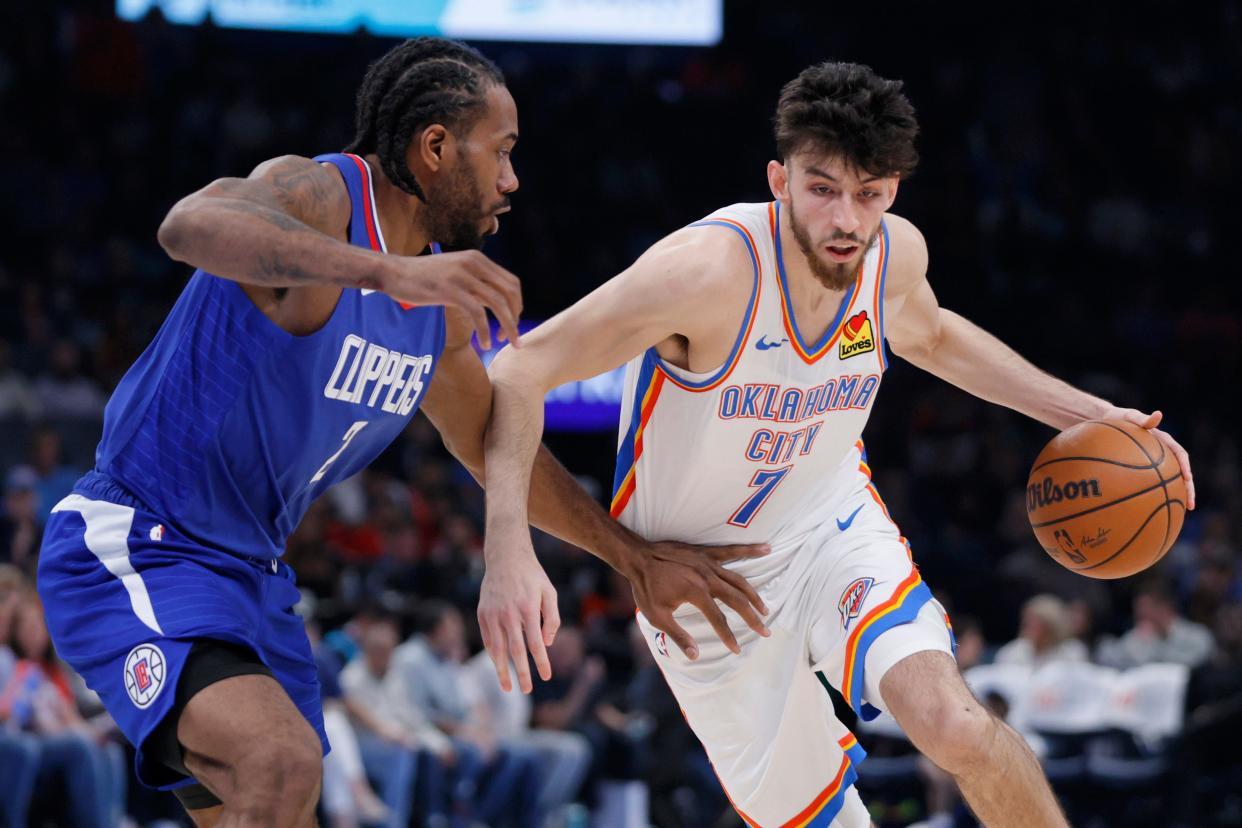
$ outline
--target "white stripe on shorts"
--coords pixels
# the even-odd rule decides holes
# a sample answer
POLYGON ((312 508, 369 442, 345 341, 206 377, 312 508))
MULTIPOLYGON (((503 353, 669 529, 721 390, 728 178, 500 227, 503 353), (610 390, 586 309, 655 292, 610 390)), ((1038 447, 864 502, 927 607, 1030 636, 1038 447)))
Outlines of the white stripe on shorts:
POLYGON ((56 505, 51 511, 75 511, 81 514, 86 526, 84 540, 87 547, 114 576, 118 578, 127 590, 134 613, 149 628, 162 635, 146 585, 129 560, 128 535, 133 524, 134 508, 105 501, 91 500, 76 494, 70 494, 56 505))

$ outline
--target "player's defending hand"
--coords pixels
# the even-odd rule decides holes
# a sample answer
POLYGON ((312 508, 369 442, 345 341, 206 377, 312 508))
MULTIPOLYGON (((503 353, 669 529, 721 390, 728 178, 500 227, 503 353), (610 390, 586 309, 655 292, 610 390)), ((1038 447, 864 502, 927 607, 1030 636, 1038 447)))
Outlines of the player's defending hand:
POLYGON ((1193 510, 1195 506, 1195 488, 1188 453, 1172 436, 1158 428, 1163 416, 1161 410, 1149 414, 1133 409, 1115 408, 1104 415, 1101 419, 1117 419, 1126 421, 1148 430, 1172 452, 1178 461, 1187 489, 1187 510, 1193 510))
POLYGON ((532 685, 527 648, 533 657, 540 677, 545 681, 551 678, 551 668, 547 652, 560 625, 560 620, 555 589, 535 557, 528 531, 518 532, 512 542, 520 544, 524 535, 524 548, 512 549, 506 554, 488 558, 481 588, 478 616, 483 643, 493 662, 502 689, 507 692, 512 689, 509 666, 512 661, 522 693, 531 693, 532 685))
POLYGON ((673 614, 678 607, 688 603, 699 609, 710 623, 718 636, 733 653, 740 654, 740 647, 717 601, 731 608, 758 634, 767 637, 770 633, 760 616, 768 611, 762 599, 744 577, 722 565, 728 561, 764 556, 770 551, 766 545, 697 546, 676 542, 647 543, 633 556, 631 569, 625 573, 631 583, 636 603, 651 624, 672 639, 691 661, 698 658, 698 649, 692 637, 676 621, 673 614))
POLYGON ((395 271, 383 279, 380 290, 401 302, 417 305, 447 305, 460 308, 468 314, 475 328, 480 346, 485 349, 491 347, 490 327, 486 311, 490 310, 496 318, 505 339, 517 346, 519 342, 518 320, 522 310, 521 286, 517 277, 493 262, 479 251, 470 250, 437 255, 401 258, 395 271))

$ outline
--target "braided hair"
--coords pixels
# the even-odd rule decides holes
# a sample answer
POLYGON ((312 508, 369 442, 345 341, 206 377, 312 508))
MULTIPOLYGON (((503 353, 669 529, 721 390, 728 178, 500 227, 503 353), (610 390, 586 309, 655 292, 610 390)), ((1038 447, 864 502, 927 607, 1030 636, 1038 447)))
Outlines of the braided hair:
POLYGON ((355 137, 345 151, 358 154, 375 153, 386 176, 402 190, 426 202, 426 195, 406 163, 405 153, 411 139, 422 127, 438 122, 453 130, 468 130, 485 108, 485 94, 490 85, 504 85, 504 77, 498 66, 475 49, 465 44, 436 37, 420 37, 404 41, 369 66, 356 99, 355 137))

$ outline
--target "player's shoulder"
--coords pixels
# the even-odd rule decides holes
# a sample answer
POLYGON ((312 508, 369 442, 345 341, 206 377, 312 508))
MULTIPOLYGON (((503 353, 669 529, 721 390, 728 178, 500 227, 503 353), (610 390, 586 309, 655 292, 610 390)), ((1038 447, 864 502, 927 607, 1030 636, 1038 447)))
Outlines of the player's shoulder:
POLYGON ((928 254, 926 242, 921 232, 910 220, 893 213, 885 213, 883 219, 888 234, 889 252, 889 260, 887 265, 889 284, 900 284, 921 278, 926 274, 928 262, 928 254))
POLYGON ((924 237, 917 227, 909 220, 894 213, 886 212, 883 217, 894 252, 899 248, 926 248, 924 237))
POLYGON ((762 212, 767 206, 739 204, 720 209, 671 233, 651 247, 638 261, 654 269, 665 271, 672 278, 667 287, 676 290, 679 285, 701 296, 703 290, 751 290, 758 259, 753 245, 763 219, 762 212))
POLYGON ((708 225, 689 225, 671 233, 650 247, 632 266, 645 280, 657 284, 665 296, 674 302, 680 297, 701 301, 705 294, 722 298, 738 289, 748 292, 754 283, 754 260, 744 242, 727 227, 708 225))
POLYGON ((334 165, 298 155, 283 155, 262 162, 250 174, 249 179, 263 182, 286 210, 316 229, 336 235, 341 227, 348 225, 352 207, 348 188, 342 174, 334 165))

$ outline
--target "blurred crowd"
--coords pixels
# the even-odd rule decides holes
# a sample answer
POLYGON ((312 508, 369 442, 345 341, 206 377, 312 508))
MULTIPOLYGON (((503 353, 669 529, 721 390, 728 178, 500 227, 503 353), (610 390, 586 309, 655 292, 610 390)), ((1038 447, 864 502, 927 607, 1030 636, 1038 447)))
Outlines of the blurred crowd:
MULTIPOLYGON (((516 209, 487 251, 524 279, 527 314, 545 318, 615 273, 657 237, 730 201, 767 199, 762 169, 770 155, 769 120, 779 86, 806 64, 829 57, 862 61, 902 79, 920 114, 922 165, 894 208, 921 227, 931 247, 931 279, 942 302, 994 331, 1042 367, 1120 404, 1164 411, 1167 426, 1190 451, 1200 500, 1175 547, 1152 573, 1119 582, 1091 581, 1063 570, 1036 545, 1023 511, 1026 469, 1050 431, 894 363, 866 437, 876 481, 935 593, 953 614, 962 665, 1092 663, 1120 670, 1173 661, 1187 668, 1181 754, 1198 779, 1234 779, 1242 733, 1242 464, 1229 378, 1242 375, 1242 302, 1227 246, 1242 218, 1233 190, 1242 135, 1242 3, 1216 2, 1160 22, 1088 8, 1018 24, 978 17, 966 28, 925 4, 882 32, 862 12, 780 9, 748 0, 727 5, 725 44, 709 50, 481 44, 504 68, 521 112, 516 209)), ((147 795, 130 779, 124 745, 90 693, 54 656, 32 588, 43 522, 92 461, 104 404, 118 379, 154 334, 189 273, 155 245, 155 227, 176 199, 221 175, 242 175, 267 156, 337 150, 350 139, 353 94, 366 63, 390 44, 367 37, 294 36, 115 22, 108 3, 82 1, 0 8, 0 420, 0 816, 15 826, 40 815, 78 826, 179 819, 172 797, 147 795)), ((502 693, 480 645, 474 610, 482 573, 482 494, 421 418, 374 466, 317 502, 288 543, 321 673, 332 751, 325 769, 323 807, 331 825, 585 825, 732 826, 729 804, 637 634, 626 583, 590 556, 543 535, 536 542, 567 619, 551 652, 555 676, 528 697, 502 693)), ((882 825, 918 819, 965 820, 944 782, 925 772, 910 793, 864 779, 882 825)), ((616 435, 548 435, 551 448, 602 498, 611 477, 616 435)), ((1242 821, 1238 786, 1206 791, 1190 826, 1242 821)), ((1185 786, 1166 773, 1155 785, 1171 797, 1185 786)), ((1113 825, 1088 803, 1084 818, 1113 825)))

